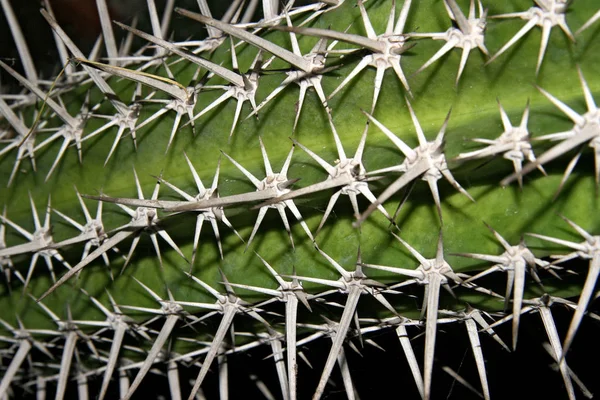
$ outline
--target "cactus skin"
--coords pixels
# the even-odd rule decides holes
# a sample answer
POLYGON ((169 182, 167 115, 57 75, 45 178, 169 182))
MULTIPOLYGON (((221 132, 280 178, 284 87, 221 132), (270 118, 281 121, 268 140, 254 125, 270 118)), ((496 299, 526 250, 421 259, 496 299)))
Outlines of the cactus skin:
MULTIPOLYGON (((492 265, 453 253, 500 255, 504 250, 482 220, 514 246, 526 232, 578 242, 582 240, 557 214, 561 214, 592 234, 599 230, 593 160, 587 147, 561 193, 553 200, 564 171, 576 150, 544 165, 548 176, 535 172, 525 176, 522 192, 515 183, 505 188, 498 183, 513 171, 511 163, 499 157, 480 167, 481 161, 455 162, 459 154, 485 147, 468 140, 498 137, 502 130, 497 98, 515 126, 530 99, 529 133, 534 137, 570 130, 574 124, 531 84, 537 85, 583 115, 587 107, 575 65, 579 66, 593 94, 597 93, 599 56, 597 29, 580 32, 575 46, 554 28, 540 72, 536 74, 540 29, 533 29, 514 50, 484 67, 485 57, 473 50, 457 85, 460 49, 454 49, 436 64, 412 76, 444 43, 423 39, 400 58, 412 93, 411 104, 428 140, 433 140, 451 107, 444 151, 454 177, 476 201, 472 203, 443 180, 438 181, 443 226, 426 183, 418 181, 396 219, 395 233, 426 258, 433 258, 440 229, 443 233, 443 251, 454 272, 473 276, 492 265)), ((6 237, 5 254, 25 242, 8 221, 34 232, 29 194, 43 224, 51 195, 50 221, 55 244, 80 234, 57 211, 81 223, 84 219, 76 192, 92 195, 101 193, 120 198, 137 198, 133 169, 148 199, 159 176, 193 196, 197 191, 184 151, 207 188, 211 185, 221 150, 261 180, 265 171, 258 138, 262 139, 275 173, 289 154, 298 88, 292 83, 254 117, 243 119, 252 111, 247 102, 229 141, 236 100, 230 99, 195 121, 195 137, 185 117, 165 155, 175 116, 172 110, 136 132, 137 152, 130 138, 123 138, 107 164, 103 165, 114 142, 115 128, 82 143, 82 163, 74 149, 68 148, 49 179, 45 181, 62 143, 60 139, 35 152, 35 173, 24 159, 13 183, 8 186, 16 154, 15 148, 0 158, 0 202, 7 207, 2 226, 6 237)), ((186 274, 194 247, 195 213, 171 216, 160 210, 161 226, 185 256, 181 256, 159 236, 162 267, 152 242, 144 231, 127 268, 119 254, 109 251, 110 266, 105 268, 99 258, 42 301, 62 321, 103 321, 107 318, 91 301, 88 294, 110 309, 109 293, 121 310, 141 327, 138 338, 126 337, 118 359, 141 362, 157 343, 162 328, 170 354, 162 354, 152 366, 164 372, 174 364, 195 378, 204 358, 177 360, 177 355, 209 347, 221 321, 233 316, 237 333, 250 329, 255 336, 239 335, 231 353, 244 351, 244 345, 278 331, 283 337, 260 344, 276 351, 273 343, 285 344, 290 327, 282 327, 283 318, 264 311, 288 312, 279 304, 253 310, 250 306, 274 297, 234 286, 235 293, 249 303, 239 308, 222 308, 207 326, 185 324, 203 315, 195 306, 183 305, 190 317, 179 313, 180 304, 158 303, 133 278, 168 300, 168 291, 179 302, 214 304, 216 298, 186 274), (171 306, 165 317, 144 328, 149 315, 123 306, 156 308, 171 306), (265 328, 262 317, 270 322, 270 330, 265 328)), ((190 273, 223 293, 223 281, 274 290, 278 285, 257 254, 287 280, 290 275, 337 282, 341 274, 316 248, 291 212, 286 211, 295 246, 293 250, 279 215, 269 210, 248 250, 231 229, 219 222, 223 259, 206 220, 190 273)), ((48 377, 48 386, 59 393, 86 370, 89 382, 102 382, 106 358, 96 359, 84 339, 88 337, 102 356, 112 354, 110 342, 92 334, 98 329, 78 323, 82 333, 76 343, 70 329, 56 330, 56 323, 23 292, 39 298, 53 283, 41 256, 27 288, 1 258, 10 281, 0 288, 1 318, 14 328, 21 321, 38 343, 46 343, 54 361, 36 347, 31 352, 34 364, 24 361, 11 380, 4 379, 17 393, 37 376, 48 377), (35 329, 61 331, 53 342, 35 329), (72 343, 78 357, 66 351, 72 343)), ((332 189, 293 199, 320 249, 347 271, 355 271, 359 246, 361 262, 414 270, 419 263, 390 232, 389 222, 376 211, 356 230, 354 214, 347 196, 341 196, 319 235, 315 235, 332 189)), ((347 157, 354 154, 368 119, 360 110, 372 111, 373 117, 412 147, 416 146, 415 129, 405 101, 406 89, 392 70, 386 70, 377 104, 373 107, 374 68, 368 67, 327 102, 347 157)), ((293 139, 331 164, 339 157, 326 112, 313 90, 309 88, 293 139)), ((540 268, 543 290, 528 275, 522 309, 548 317, 548 303, 529 303, 548 292, 555 303, 570 297, 574 310, 587 275, 585 260, 576 270, 582 277, 575 281, 559 270, 565 284, 540 268)), ((362 160, 367 172, 399 164, 405 159, 376 125, 370 123, 362 160)), ((411 6, 404 32, 444 32, 451 24, 441 1, 421 1, 411 6)), ((457 299, 442 293, 440 309, 463 310, 468 303, 473 309, 513 316, 510 300, 505 314, 502 299, 461 286, 454 288, 457 299)), ((366 35, 359 8, 349 0, 320 15, 310 25, 316 27, 366 35)), ((348 285, 335 288, 348 295, 334 299, 350 311, 357 298, 360 318, 368 318, 360 327, 383 331, 391 330, 373 320, 395 317, 382 302, 373 302, 348 285)), ((411 335, 426 330, 427 322, 466 319, 432 312, 419 324, 420 309, 410 297, 386 291, 380 293, 398 313, 421 327, 407 329, 411 335)), ((287 178, 302 178, 293 187, 306 187, 326 180, 324 169, 296 145, 287 178)), ((88 92, 90 105, 101 104, 94 114, 114 114, 114 109, 90 82, 66 91, 62 99, 73 116, 80 112, 88 92)), ((220 197, 256 191, 233 163, 221 155, 218 189, 220 197)), ((488 20, 484 43, 493 55, 524 24, 519 20, 488 20)), ((329 96, 360 61, 360 54, 338 58, 329 54, 327 64, 338 67, 323 75, 322 87, 329 96)), ((310 299, 312 313, 299 309, 298 323, 323 324, 323 316, 334 322, 350 321, 353 313, 310 299)), ((248 240, 256 219, 255 202, 225 208, 225 215, 242 238, 248 240)), ((566 21, 575 31, 598 11, 593 1, 576 0, 570 8, 566 21)), ((364 4, 376 34, 384 32, 392 1, 370 1, 364 4)), ((539 258, 571 252, 540 237, 525 236, 525 244, 539 258)), ((112 204, 104 203, 103 222, 110 238, 119 233, 109 231, 132 220, 112 204)), ((260 76, 256 99, 259 103, 283 81, 281 73, 260 76)), ((230 38, 205 57, 232 70, 230 38)), ((391 287, 405 280, 399 275, 364 266, 362 273, 391 287)), ((186 61, 171 66, 175 79, 184 86, 190 83, 197 67, 186 61)), ((528 9, 529 1, 516 1, 510 4, 486 4, 490 16, 528 9)), ((245 72, 256 58, 256 48, 246 44, 236 49, 240 72, 245 72)), ((9 259, 24 278, 28 272, 33 252, 18 252, 9 259)), ((259 36, 291 50, 289 33, 266 29, 259 36)), ((108 82, 121 99, 132 99, 134 85, 111 77, 108 82)), ((116 396, 128 397, 127 389, 117 395, 117 375, 125 373, 136 383, 137 367, 127 371, 120 362, 109 383, 116 396)), ((224 93, 220 90, 199 92, 194 110, 198 113, 224 93)), ((57 249, 72 267, 81 259, 82 243, 57 249)), ((9 342, 3 371, 8 371, 24 340, 9 342)), ((381 180, 367 183, 377 197, 398 175, 388 174, 381 180)), ((189 394, 191 386, 169 375, 172 396, 189 394)), ((417 355, 426 398, 430 395, 427 358, 417 355)), ((490 283, 482 286, 504 295, 505 274, 495 273, 490 283)), ((306 278, 302 286, 310 296, 332 289, 306 278)), ((45 127, 61 127, 63 122, 46 110, 41 119, 45 127)), ((297 34, 303 54, 309 52, 318 39, 297 34)), ((162 182, 158 198, 164 201, 181 199, 162 182)), ((85 122, 84 137, 101 126, 105 121, 92 117, 85 122)), ((278 385, 290 384, 285 370, 269 390, 284 398, 278 385)), ((138 125, 159 109, 161 105, 143 105, 138 125)), ((538 158, 554 143, 532 141, 533 150, 538 158)), ((391 216, 402 196, 397 194, 383 204, 391 216)), ((33 124, 33 107, 23 106, 27 128, 33 124)), ((298 341, 312 333, 310 326, 298 325, 298 341)), ((58 278, 67 271, 55 257, 52 264, 58 278)), ((351 352, 334 333, 333 348, 351 352)), ((559 370, 568 392, 571 380, 563 365, 559 370)), ((277 59, 267 69, 289 68, 289 64, 277 59)), ((324 361, 315 368, 332 371, 340 367, 324 361)), ((508 328, 501 337, 508 344, 517 337, 508 328)), ((98 202, 86 199, 85 203, 93 217, 98 202)), ((126 255, 132 239, 128 238, 117 246, 126 255)), ((211 78, 206 85, 226 85, 223 79, 211 78)), ((479 374, 473 374, 471 384, 480 391, 479 374)), ((16 130, 6 118, 7 139, 16 130)), ((162 65, 150 73, 167 77, 162 65)), ((382 288, 365 283, 364 290, 376 292, 382 288)), ((39 145, 49 134, 34 133, 39 145)), ((293 17, 294 26, 311 13, 293 17)), ((369 204, 359 195, 360 211, 369 204)), ((13 337, 9 325, 2 337, 13 337)), ((460 9, 468 10, 468 2, 459 2, 460 9)), ((436 339, 428 329, 426 342, 436 339)), ((49 249, 42 246, 36 249, 46 255, 49 249)), ((356 47, 340 43, 335 49, 356 47)), ((405 3, 397 2, 396 16, 405 3)), ((411 291, 421 299, 422 290, 411 291)), ((224 356, 212 355, 221 363, 224 356)))

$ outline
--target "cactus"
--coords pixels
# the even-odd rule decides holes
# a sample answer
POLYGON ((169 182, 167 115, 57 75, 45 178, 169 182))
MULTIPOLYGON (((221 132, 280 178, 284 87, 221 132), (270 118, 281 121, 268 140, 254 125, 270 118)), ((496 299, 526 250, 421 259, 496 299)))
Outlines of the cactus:
POLYGON ((0 66, 22 89, 0 96, 0 186, 0 261, 5 281, 0 290, 2 355, 0 398, 47 395, 130 399, 168 393, 173 399, 235 396, 249 380, 265 398, 321 398, 339 392, 351 399, 374 393, 355 371, 357 361, 372 374, 391 373, 369 355, 372 347, 392 353, 408 397, 437 398, 449 391, 441 371, 486 400, 502 385, 489 371, 488 354, 518 351, 525 323, 539 334, 533 345, 546 350, 547 361, 530 360, 534 369, 552 364, 564 398, 592 395, 568 363, 589 326, 600 264, 598 207, 600 114, 593 98, 598 89, 598 6, 593 0, 439 1, 322 0, 314 2, 234 1, 219 13, 205 0, 182 7, 168 0, 163 14, 148 0, 148 27, 138 29, 134 20, 113 23, 105 0, 96 0, 103 31, 103 45, 85 55, 56 21, 48 0, 40 11, 53 32, 64 66, 51 80, 41 79, 8 0, 0 1, 20 56, 18 67, 0 59, 0 66), (452 347, 462 343, 471 372, 459 370, 461 360, 444 361, 443 332, 453 331, 452 347), (183 25, 196 36, 184 42, 168 38, 183 25), (567 312, 562 326, 553 315, 567 312), (360 362, 353 353, 365 352, 360 362))

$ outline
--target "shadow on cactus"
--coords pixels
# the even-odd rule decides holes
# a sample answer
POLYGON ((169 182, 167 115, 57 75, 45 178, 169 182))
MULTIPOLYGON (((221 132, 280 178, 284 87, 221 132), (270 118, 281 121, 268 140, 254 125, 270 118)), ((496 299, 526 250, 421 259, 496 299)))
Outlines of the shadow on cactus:
POLYGON ((0 1, 20 59, 0 61, 11 91, 0 95, 0 203, 0 265, 4 273, 0 302, 2 331, 0 397, 186 398, 261 396, 268 398, 363 398, 403 392, 410 398, 499 398, 526 384, 535 396, 591 397, 594 381, 582 356, 596 349, 594 304, 600 264, 598 205, 600 147, 598 6, 591 0, 521 0, 508 3, 450 0, 405 1, 231 2, 148 2, 139 15, 113 22, 112 7, 104 0, 96 0, 102 39, 89 50, 60 26, 51 2, 45 1, 40 17, 51 29, 63 71, 45 80, 21 29, 25 23, 8 0, 0 1))

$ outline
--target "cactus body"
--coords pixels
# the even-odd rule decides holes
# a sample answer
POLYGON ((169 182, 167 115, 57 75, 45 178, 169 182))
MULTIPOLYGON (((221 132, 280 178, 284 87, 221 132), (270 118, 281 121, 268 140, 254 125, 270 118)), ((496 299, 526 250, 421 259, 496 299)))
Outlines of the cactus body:
MULTIPOLYGON (((90 57, 77 49, 46 7, 43 13, 72 60, 52 84, 41 81, 24 61, 23 76, 2 60, 0 65, 25 88, 22 96, 1 96, 0 202, 5 208, 0 220, 0 262, 6 277, 0 291, 4 352, 0 397, 47 390, 62 399, 76 385, 81 395, 129 399, 141 394, 152 374, 166 374, 171 398, 195 397, 218 376, 220 397, 228 396, 227 359, 239 361, 245 352, 262 351, 272 356, 256 363, 273 363, 271 386, 256 385, 284 400, 302 397, 303 352, 314 340, 329 341, 310 391, 315 399, 330 393, 329 376, 339 379, 345 397, 369 396, 356 391, 349 352, 375 344, 380 334, 398 335, 400 355, 408 361, 414 396, 436 397, 437 370, 458 374, 436 361, 442 327, 464 325, 475 371, 465 383, 486 398, 493 397, 483 360, 487 345, 515 351, 519 342, 520 319, 538 313, 543 323, 542 335, 568 398, 589 394, 569 367, 569 349, 590 317, 600 262, 597 186, 600 160, 600 114, 596 107, 600 45, 594 24, 599 8, 592 0, 495 3, 454 1, 332 1, 282 7, 266 0, 257 18, 236 1, 225 14, 213 15, 204 0, 192 9, 175 9, 170 29, 191 26, 203 42, 174 47, 150 0, 150 26, 143 32, 122 23, 109 25, 120 35, 138 37, 148 46, 141 59, 90 57), (557 330, 552 311, 562 307, 570 313, 565 326, 557 330), (408 338, 419 334, 422 357, 408 338)), ((116 54, 105 22, 106 55, 116 54)), ((102 20, 111 21, 103 1, 98 1, 102 20)), ((13 20, 10 25, 20 50, 24 49, 13 20)), ((2 2, 8 20, 9 2, 2 2)))

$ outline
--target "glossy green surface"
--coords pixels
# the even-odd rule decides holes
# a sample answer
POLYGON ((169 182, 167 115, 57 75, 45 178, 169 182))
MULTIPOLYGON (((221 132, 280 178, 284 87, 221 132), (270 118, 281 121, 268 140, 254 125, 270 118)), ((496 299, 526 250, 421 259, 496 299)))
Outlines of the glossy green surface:
MULTIPOLYGON (((59 141, 37 153, 38 172, 33 174, 26 160, 14 186, 0 190, 0 204, 6 204, 8 217, 28 230, 33 227, 26 193, 31 192, 41 217, 49 194, 52 198, 52 207, 79 221, 83 220, 73 186, 83 193, 136 197, 132 168, 136 170, 148 198, 158 175, 194 195, 195 186, 182 152, 189 156, 206 186, 210 185, 222 149, 260 179, 265 176, 257 137, 262 137, 276 172, 290 149, 298 86, 292 84, 256 117, 244 120, 251 107, 246 103, 231 143, 228 138, 236 103, 231 99, 196 121, 196 137, 189 126, 181 127, 169 152, 164 154, 174 118, 173 111, 138 132, 138 149, 135 153, 131 139, 125 136, 106 168, 103 164, 114 139, 115 128, 83 144, 83 162, 80 166, 75 149, 70 149, 48 183, 43 182, 61 142, 59 141)), ((469 141, 474 138, 495 138, 503 131, 496 99, 504 106, 514 125, 518 124, 528 98, 531 102, 530 132, 533 137, 570 129, 573 124, 534 88, 536 83, 582 114, 586 108, 575 66, 579 64, 594 94, 600 92, 600 42, 597 29, 588 29, 573 46, 558 28, 554 28, 539 78, 534 79, 541 30, 537 27, 499 59, 484 68, 485 59, 478 49, 472 51, 458 88, 454 85, 461 50, 455 49, 420 74, 412 75, 443 43, 423 39, 401 59, 414 96, 411 102, 427 137, 433 140, 451 107, 452 112, 446 136, 447 159, 480 146, 469 141)), ((516 184, 503 189, 498 182, 512 171, 512 163, 499 157, 482 166, 483 161, 449 164, 456 178, 477 201, 473 204, 443 180, 439 180, 444 220, 444 246, 446 254, 461 252, 496 254, 503 252, 483 222, 490 225, 514 245, 526 231, 579 241, 556 214, 562 214, 594 233, 600 226, 597 216, 599 204, 595 193, 591 152, 587 149, 558 200, 552 200, 570 156, 547 164, 548 178, 535 171, 526 177, 522 193, 516 184)), ((291 274, 294 265, 298 275, 338 280, 338 275, 315 250, 294 217, 288 212, 296 247, 293 251, 277 212, 270 209, 249 251, 227 227, 220 225, 225 257, 220 260, 211 226, 205 222, 193 274, 217 288, 220 282, 219 267, 231 282, 267 287, 277 287, 254 253, 260 254, 282 274, 291 274)), ((135 277, 164 297, 167 286, 178 301, 215 301, 185 276, 190 266, 159 238, 165 268, 161 269, 148 235, 144 235, 124 276, 118 276, 124 261, 110 253, 114 283, 99 259, 43 302, 61 314, 69 303, 76 318, 102 318, 75 288, 81 287, 105 300, 104 289, 108 289, 120 305, 158 306, 131 278, 135 277)), ((347 197, 343 195, 316 241, 323 250, 348 270, 353 269, 359 244, 364 262, 414 268, 418 264, 388 232, 388 221, 374 213, 359 231, 352 228, 353 214, 347 197)), ((334 122, 348 155, 353 154, 367 119, 359 110, 371 108, 375 70, 369 67, 330 101, 334 122)), ((440 224, 427 184, 419 180, 399 216, 400 236, 427 257, 433 257, 440 224)), ((405 102, 405 91, 392 70, 387 71, 374 116, 412 147, 418 142, 405 102)), ((332 164, 337 156, 324 110, 311 88, 306 97, 295 139, 332 164)), ((450 23, 441 1, 413 1, 406 32, 444 32, 450 23)), ((403 159, 379 129, 371 125, 363 161, 368 171, 399 163, 403 159)), ((22 285, 15 283, 10 294, 4 284, 0 289, 0 309, 17 309, 28 328, 51 325, 22 293, 22 285)), ((343 30, 351 24, 349 32, 365 34, 358 10, 347 1, 344 6, 319 18, 313 26, 343 30)), ((173 216, 165 220, 164 227, 187 257, 191 256, 195 216, 173 216)), ((288 177, 301 179, 296 188, 325 179, 325 172, 297 147, 288 177)), ((488 20, 486 44, 492 55, 525 23, 520 20, 488 20)), ((220 196, 255 190, 248 180, 225 158, 221 161, 220 196)), ((314 235, 331 191, 295 200, 314 235)), ((226 210, 226 214, 243 238, 248 239, 258 211, 240 207, 226 210)), ((343 65, 323 78, 323 90, 329 95, 356 64, 358 56, 338 60, 332 55, 329 60, 343 65)), ((598 9, 594 0, 577 0, 566 18, 574 31, 598 9)), ((383 32, 391 2, 369 2, 367 8, 376 33, 383 32)), ((38 297, 51 285, 43 260, 39 260, 29 292, 38 297)), ((281 72, 262 75, 256 101, 260 102, 285 78, 281 72)), ((105 204, 104 223, 108 231, 130 221, 115 205, 105 204)), ((53 232, 56 241, 78 233, 53 213, 53 232)), ((491 15, 527 8, 529 0, 495 4, 488 10, 491 15)), ((447 256, 456 272, 481 268, 483 264, 461 257, 447 256)), ((184 62, 172 67, 178 81, 187 86, 196 68, 184 62)), ((15 156, 10 153, 0 160, 0 187, 5 187, 15 156)), ((257 52, 249 45, 238 46, 240 68, 245 71, 257 52)), ((228 39, 210 58, 231 68, 228 39)), ((218 90, 199 93, 197 112, 223 93, 218 90)), ((73 114, 80 108, 83 89, 79 94, 69 93, 63 97, 73 114)), ((288 33, 270 31, 264 37, 290 49, 288 33)), ((133 86, 113 79, 111 83, 123 99, 130 99, 133 86)), ((525 238, 538 257, 550 252, 549 245, 525 238)), ((71 246, 64 255, 74 266, 79 259, 82 246, 71 246)), ((30 257, 15 258, 16 267, 25 275, 30 257)), ((163 184, 159 198, 177 200, 177 195, 163 184)), ((301 50, 308 52, 317 39, 300 37, 301 50)), ((400 193, 384 205, 392 213, 401 197, 400 193)), ((145 105, 140 122, 159 108, 145 105)), ((7 238, 8 245, 19 243, 22 239, 11 231, 7 238)), ((469 303, 489 302, 486 296, 468 296, 469 303)), ((373 276, 389 283, 390 276, 372 271, 373 276)), ((241 296, 254 302, 258 296, 239 290, 241 296)), ((88 121, 87 133, 99 126, 99 120, 88 121)), ((537 155, 549 145, 533 142, 537 155)), ((285 63, 276 60, 269 69, 286 68, 285 63)), ((386 181, 371 184, 378 194, 386 181)), ((66 270, 55 262, 54 269, 61 276, 66 270)), ((95 89, 90 89, 93 102, 101 98, 95 89)), ((95 212, 95 201, 85 200, 91 212, 95 212)), ((127 254, 130 239, 118 247, 127 254)), ((575 296, 579 290, 576 284, 567 293, 575 296)), ((315 292, 321 288, 307 283, 305 287, 315 292)), ((106 103, 100 109, 113 112, 106 103)), ((209 84, 224 83, 214 78, 209 84)), ((351 47, 341 43, 335 49, 351 47)), ((362 210, 369 204, 361 199, 362 210)), ((51 118, 49 125, 61 123, 51 118)))

